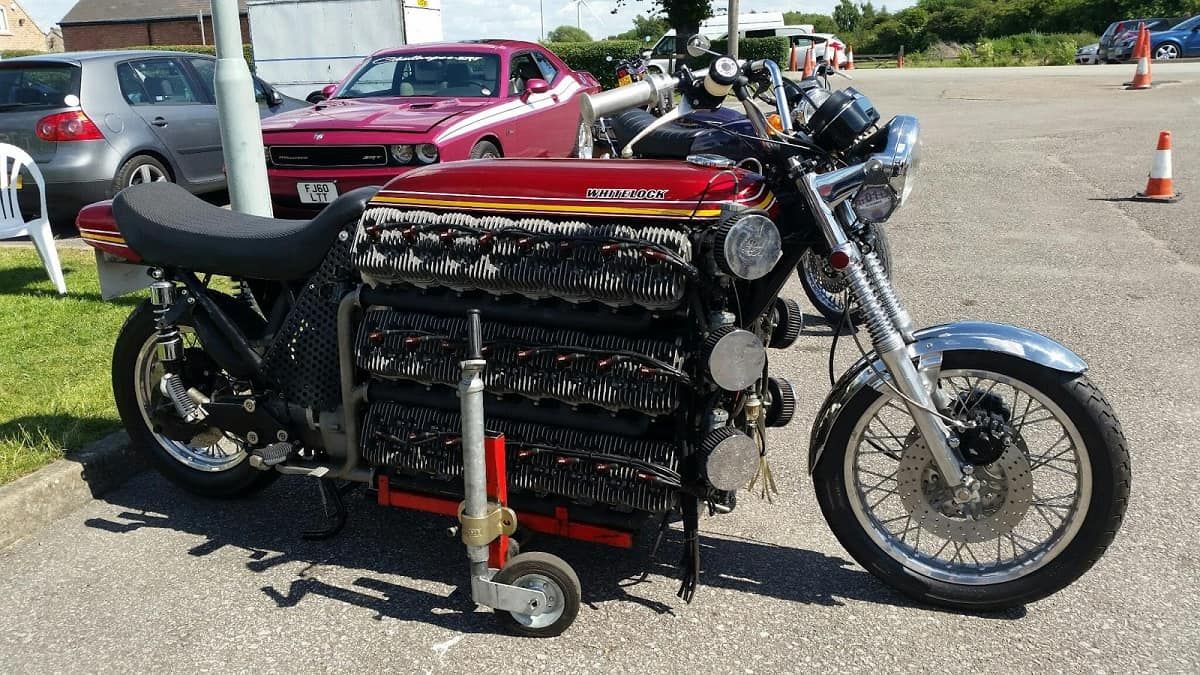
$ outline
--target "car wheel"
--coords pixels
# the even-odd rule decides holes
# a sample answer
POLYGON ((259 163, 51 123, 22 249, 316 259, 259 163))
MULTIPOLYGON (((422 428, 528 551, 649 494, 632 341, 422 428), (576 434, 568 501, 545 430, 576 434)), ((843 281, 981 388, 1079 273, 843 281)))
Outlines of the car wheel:
POLYGON ((1171 43, 1165 43, 1156 48, 1154 56, 1156 60, 1169 60, 1179 58, 1181 55, 1181 51, 1178 45, 1171 43))
POLYGON ((470 152, 469 159, 487 159, 498 158, 502 156, 500 150, 494 143, 485 140, 477 143, 470 152))
POLYGON ((593 157, 594 145, 594 140, 592 126, 581 117, 577 127, 576 142, 571 154, 572 157, 589 159, 593 157))
POLYGON ((126 161, 118 170, 114 178, 114 194, 127 187, 138 184, 154 182, 173 182, 169 171, 165 165, 153 157, 145 155, 138 155, 126 161))

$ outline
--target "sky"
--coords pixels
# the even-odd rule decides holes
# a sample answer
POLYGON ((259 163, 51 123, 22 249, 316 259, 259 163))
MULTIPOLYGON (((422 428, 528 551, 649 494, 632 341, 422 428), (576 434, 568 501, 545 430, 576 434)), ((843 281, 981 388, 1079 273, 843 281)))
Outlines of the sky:
MULTIPOLYGON (((560 25, 576 25, 576 6, 565 0, 540 0, 541 8, 538 0, 443 0, 443 26, 446 40, 455 40, 488 37, 539 40, 542 21, 547 32, 560 25)), ((652 0, 628 0, 615 16, 611 11, 616 5, 615 0, 583 0, 587 3, 582 10, 582 28, 597 39, 632 28, 632 17, 653 8, 652 0)), ((796 11, 830 13, 837 0, 807 0, 803 3, 780 0, 741 0, 741 11, 796 11)), ((22 0, 22 4, 44 31, 57 22, 74 4, 76 0, 22 0)), ((914 4, 915 0, 895 0, 883 2, 876 0, 876 6, 886 5, 889 9, 896 10, 914 4)))

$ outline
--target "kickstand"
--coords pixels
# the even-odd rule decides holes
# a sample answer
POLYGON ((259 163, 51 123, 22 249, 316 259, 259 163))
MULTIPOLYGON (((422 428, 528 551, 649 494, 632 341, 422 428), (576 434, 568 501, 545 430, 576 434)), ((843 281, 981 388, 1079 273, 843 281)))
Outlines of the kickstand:
POLYGON ((325 527, 305 530, 300 534, 304 540, 316 541, 329 539, 341 532, 347 522, 347 512, 342 497, 343 491, 347 491, 354 486, 352 482, 342 488, 338 488, 332 480, 316 479, 323 510, 328 523, 325 527))

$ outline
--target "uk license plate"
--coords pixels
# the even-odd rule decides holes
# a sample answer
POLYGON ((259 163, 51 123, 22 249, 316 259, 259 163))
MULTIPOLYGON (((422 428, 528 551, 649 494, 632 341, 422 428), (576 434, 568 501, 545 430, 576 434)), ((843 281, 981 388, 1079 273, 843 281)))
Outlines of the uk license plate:
POLYGON ((334 200, 338 195, 335 183, 331 182, 298 182, 297 187, 300 202, 311 204, 325 204, 334 200))

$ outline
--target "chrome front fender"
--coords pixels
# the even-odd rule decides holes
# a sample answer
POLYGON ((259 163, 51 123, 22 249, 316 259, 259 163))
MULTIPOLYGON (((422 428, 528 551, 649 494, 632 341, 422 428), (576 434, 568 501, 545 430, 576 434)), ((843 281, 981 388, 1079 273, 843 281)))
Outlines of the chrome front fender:
MULTIPOLYGON (((987 322, 958 322, 921 329, 914 333, 915 342, 907 349, 924 374, 939 368, 942 352, 963 350, 995 352, 1020 358, 1062 372, 1078 374, 1086 371, 1087 365, 1082 358, 1060 343, 1046 336, 1023 328, 987 322)), ((813 471, 822 454, 826 441, 843 407, 865 386, 883 389, 885 379, 890 377, 883 364, 872 351, 866 359, 860 359, 842 375, 824 402, 816 418, 810 437, 809 472, 813 471)))

